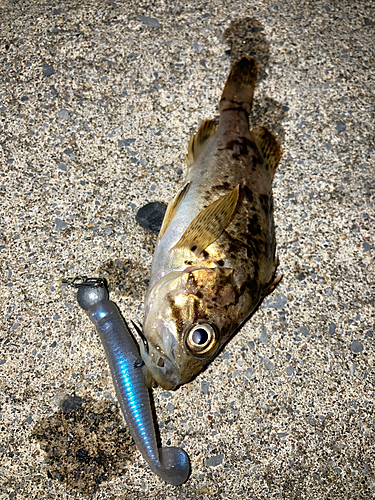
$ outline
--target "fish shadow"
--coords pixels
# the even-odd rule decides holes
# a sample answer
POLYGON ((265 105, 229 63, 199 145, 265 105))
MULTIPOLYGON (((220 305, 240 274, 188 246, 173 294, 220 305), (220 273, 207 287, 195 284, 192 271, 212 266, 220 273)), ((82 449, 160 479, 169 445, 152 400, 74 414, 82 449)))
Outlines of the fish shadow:
POLYGON ((242 19, 233 21, 228 28, 224 31, 223 38, 229 45, 230 49, 225 52, 230 56, 232 66, 243 57, 251 57, 256 59, 258 68, 258 82, 268 77, 266 70, 269 64, 270 53, 269 44, 265 37, 263 25, 255 18, 246 17, 242 19))
MULTIPOLYGON (((225 52, 230 58, 232 66, 243 57, 251 57, 256 60, 258 68, 258 83, 268 78, 267 69, 269 65, 270 53, 269 43, 266 38, 263 25, 255 18, 249 17, 232 21, 229 27, 224 31, 223 37, 230 48, 225 52)), ((283 143, 285 132, 281 124, 288 114, 289 107, 281 104, 273 99, 265 96, 256 96, 250 120, 250 128, 257 124, 262 124, 277 135, 278 140, 283 143)))

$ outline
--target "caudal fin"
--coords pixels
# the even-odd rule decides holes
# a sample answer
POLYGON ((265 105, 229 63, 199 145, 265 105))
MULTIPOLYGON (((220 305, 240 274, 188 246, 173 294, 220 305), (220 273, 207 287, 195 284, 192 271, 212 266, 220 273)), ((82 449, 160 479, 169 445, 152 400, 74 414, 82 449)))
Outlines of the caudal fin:
POLYGON ((249 115, 252 107, 253 96, 257 75, 257 66, 255 60, 244 57, 234 65, 229 75, 223 91, 220 103, 220 112, 235 105, 237 107, 242 107, 249 115))

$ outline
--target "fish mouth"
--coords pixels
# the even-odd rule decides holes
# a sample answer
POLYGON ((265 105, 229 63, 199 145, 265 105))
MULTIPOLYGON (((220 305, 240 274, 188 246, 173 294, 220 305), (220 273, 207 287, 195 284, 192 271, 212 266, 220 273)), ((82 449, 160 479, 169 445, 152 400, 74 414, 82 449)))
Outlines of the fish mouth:
POLYGON ((149 344, 147 346, 140 344, 140 353, 149 374, 155 382, 165 390, 174 390, 183 383, 178 365, 166 355, 162 355, 155 347, 149 344))

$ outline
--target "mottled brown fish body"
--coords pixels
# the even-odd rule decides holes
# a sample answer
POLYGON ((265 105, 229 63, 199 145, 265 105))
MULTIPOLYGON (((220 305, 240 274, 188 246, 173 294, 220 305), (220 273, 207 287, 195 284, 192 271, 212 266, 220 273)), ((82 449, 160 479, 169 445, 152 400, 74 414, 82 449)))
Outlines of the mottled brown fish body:
POLYGON ((274 279, 277 265, 273 215, 272 180, 281 155, 281 148, 270 132, 262 126, 249 130, 248 121, 256 78, 255 60, 243 58, 233 68, 228 78, 220 103, 220 118, 218 126, 210 119, 202 123, 197 133, 190 142, 187 158, 188 169, 185 187, 169 204, 158 239, 153 260, 149 287, 146 298, 143 329, 149 348, 141 350, 150 378, 166 389, 173 389, 187 382, 211 362, 225 344, 251 314, 264 297, 276 287, 281 278, 274 279))

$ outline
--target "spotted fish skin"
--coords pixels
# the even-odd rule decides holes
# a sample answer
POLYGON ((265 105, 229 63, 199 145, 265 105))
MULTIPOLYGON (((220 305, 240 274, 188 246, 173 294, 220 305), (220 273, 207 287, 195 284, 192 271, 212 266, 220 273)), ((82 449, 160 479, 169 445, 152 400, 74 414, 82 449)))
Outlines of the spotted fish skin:
POLYGON ((218 125, 212 120, 205 120, 189 144, 187 159, 188 167, 185 186, 169 204, 157 242, 153 259, 149 286, 146 297, 143 331, 149 346, 142 348, 141 353, 148 370, 150 383, 156 383, 166 389, 174 389, 188 382, 207 366, 254 311, 265 296, 274 290, 282 277, 275 278, 277 263, 273 211, 272 180, 282 154, 281 147, 270 131, 260 125, 249 131, 248 117, 251 110, 257 70, 255 60, 242 58, 231 70, 220 101, 220 117, 218 125))

